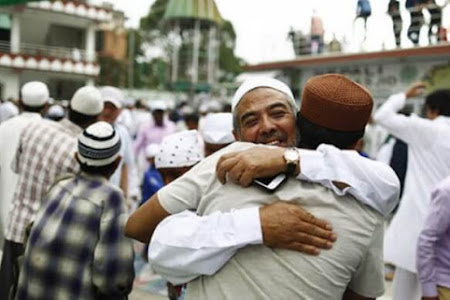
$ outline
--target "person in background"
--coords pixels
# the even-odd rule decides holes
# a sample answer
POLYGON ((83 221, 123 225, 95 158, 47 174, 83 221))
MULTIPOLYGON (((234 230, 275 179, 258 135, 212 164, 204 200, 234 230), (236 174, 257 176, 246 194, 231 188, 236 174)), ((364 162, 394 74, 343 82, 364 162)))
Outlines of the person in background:
POLYGON ((141 151, 145 149, 148 144, 155 143, 159 144, 165 136, 167 136, 175 132, 176 128, 175 124, 169 120, 165 117, 167 109, 166 103, 162 100, 158 100, 150 103, 149 106, 151 110, 153 118, 153 121, 141 127, 138 132, 137 137, 134 144, 134 152, 136 157, 138 157, 141 151))
POLYGON ((46 118, 50 119, 54 121, 59 121, 63 118, 65 117, 65 112, 64 108, 60 105, 54 104, 48 110, 46 116, 46 118))
POLYGON ((52 300, 71 299, 95 300, 100 299, 127 299, 127 295, 131 292, 134 276, 132 243, 123 233, 127 214, 126 204, 122 192, 108 181, 120 162, 121 142, 118 134, 111 125, 105 122, 97 122, 84 130, 78 137, 78 150, 75 156, 80 168, 80 173, 63 176, 54 182, 45 197, 44 205, 37 217, 31 230, 25 253, 23 266, 20 275, 16 300, 41 299, 52 300))
POLYGON ((417 248, 418 238, 425 222, 425 218, 429 211, 430 196, 433 188, 450 174, 450 112, 450 90, 438 90, 425 97, 426 118, 422 118, 415 115, 407 116, 400 113, 409 99, 421 95, 425 87, 424 83, 415 83, 406 92, 393 95, 378 109, 374 115, 375 122, 386 129, 389 133, 406 143, 408 147, 407 172, 401 203, 388 228, 385 236, 384 259, 396 267, 392 289, 394 300, 418 300, 422 295, 417 273, 417 248))
POLYGON ((311 18, 311 28, 310 32, 311 42, 311 53, 314 54, 319 54, 323 52, 323 48, 324 42, 323 38, 324 36, 324 29, 322 20, 318 15, 316 10, 314 8, 313 13, 313 14, 311 18))
MULTIPOLYGON (((155 165, 157 169, 161 174, 165 185, 167 185, 183 175, 204 158, 203 154, 203 150, 198 143, 198 133, 194 130, 187 131, 182 131, 168 136, 164 138, 160 146, 160 151, 158 151, 155 157, 155 165)), ((176 286, 168 282, 167 285, 168 287, 169 299, 174 300, 178 299, 182 292, 182 286, 176 286)))
MULTIPOLYGON (((3 122, 0 125, 0 216, 0 247, 3 248, 5 226, 6 227, 15 189, 18 179, 18 175, 11 170, 11 166, 19 143, 19 139, 22 132, 30 123, 41 119, 46 109, 49 97, 49 93, 47 85, 38 81, 33 81, 23 85, 21 89, 21 97, 19 100, 19 106, 21 107, 22 113, 18 116, 3 122)), ((10 101, 9 103, 14 106, 10 101)))
POLYGON ((100 92, 95 88, 88 85, 77 90, 71 100, 67 119, 65 118, 58 122, 43 119, 30 123, 21 133, 13 162, 11 166, 13 171, 18 174, 18 182, 15 189, 5 236, 4 248, 0 272, 0 299, 8 299, 8 295, 14 295, 19 272, 18 259, 24 251, 26 231, 35 218, 40 208, 44 204, 44 197, 49 187, 58 176, 68 173, 75 174, 80 170, 73 154, 76 150, 76 141, 78 135, 83 129, 96 122, 103 109, 103 102, 100 92))
POLYGON ((117 120, 122 111, 125 98, 122 92, 118 88, 110 86, 104 86, 99 89, 102 95, 104 103, 104 108, 100 116, 100 120, 105 121, 113 125, 120 137, 122 142, 121 145, 121 152, 122 160, 118 167, 110 179, 111 183, 119 187, 124 194, 125 199, 129 200, 129 175, 134 163, 134 158, 132 148, 132 140, 125 126, 117 123, 117 120))
POLYGON ((155 156, 161 151, 159 144, 151 144, 147 146, 145 153, 147 160, 149 164, 149 167, 145 173, 142 182, 142 193, 140 205, 144 204, 147 200, 161 188, 165 185, 162 177, 160 173, 156 168, 155 163, 155 156))
POLYGON ((224 148, 236 140, 233 134, 233 119, 231 113, 214 113, 206 116, 203 130, 202 135, 204 142, 204 146, 205 156, 208 156, 221 149, 224 148))
POLYGON ((19 110, 16 105, 12 102, 11 101, 7 101, 1 104, 0 105, 0 123, 4 122, 5 121, 18 115, 19 114, 19 110))
POLYGON ((438 185, 432 193, 429 209, 423 228, 419 236, 417 255, 417 266, 419 278, 422 289, 422 300, 450 300, 450 279, 449 275, 450 265, 450 177, 448 177, 438 185))
POLYGON ((399 0, 390 0, 388 4, 388 13, 390 16, 392 20, 393 24, 393 30, 395 38, 395 42, 397 47, 400 47, 401 43, 401 42, 402 20, 400 12, 400 5, 399 0))

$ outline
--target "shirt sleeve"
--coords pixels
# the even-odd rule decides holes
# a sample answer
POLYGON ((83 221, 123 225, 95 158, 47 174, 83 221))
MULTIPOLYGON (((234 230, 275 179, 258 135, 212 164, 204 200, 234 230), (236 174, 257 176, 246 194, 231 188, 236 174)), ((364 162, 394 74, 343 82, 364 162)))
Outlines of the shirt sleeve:
POLYGON ((406 116, 398 113, 405 105, 406 101, 406 97, 404 93, 398 93, 400 94, 395 94, 389 97, 387 101, 378 109, 374 115, 374 119, 376 123, 386 129, 392 135, 408 144, 414 143, 419 144, 425 143, 424 139, 430 139, 432 142, 433 135, 426 134, 428 130, 427 129, 430 124, 430 120, 422 118, 420 118, 413 114, 410 116, 406 116))
POLYGON ((147 126, 141 126, 140 130, 138 132, 133 148, 135 157, 137 158, 140 152, 146 145, 146 134, 147 126))
POLYGON ((300 150, 301 164, 301 172, 297 178, 301 180, 317 183, 331 189, 338 195, 352 194, 359 201, 371 207, 379 212, 384 216, 389 216, 392 211, 398 203, 400 188, 400 183, 394 171, 386 164, 368 159, 359 155, 356 151, 342 150, 330 145, 322 144, 314 151, 300 150), (345 183, 348 187, 341 189, 336 186, 335 182, 345 183))
POLYGON ((131 291, 134 277, 132 241, 125 237, 124 232, 127 216, 124 205, 125 201, 123 197, 118 191, 110 195, 110 199, 107 200, 102 213, 100 228, 99 240, 95 249, 92 276, 93 284, 96 288, 99 294, 106 299, 114 299, 128 295, 131 291))
POLYGON ((422 286, 422 291, 424 296, 432 297, 438 295, 437 286, 436 270, 435 267, 436 257, 435 246, 439 241, 448 231, 450 227, 450 193, 442 189, 436 189, 432 194, 432 198, 428 215, 422 231, 419 236, 417 258, 419 278, 422 286))
POLYGON ((207 216, 197 216, 194 212, 186 211, 169 217, 159 224, 154 233, 149 248, 148 257, 153 270, 161 275, 173 284, 182 284, 190 281, 201 275, 211 275, 217 272, 235 253, 238 249, 250 244, 262 244, 262 234, 259 216, 259 208, 255 207, 237 210, 227 213, 216 212, 207 216))
POLYGON ((374 230, 371 242, 367 249, 366 254, 352 278, 348 286, 352 291, 362 296, 370 298, 374 298, 382 296, 384 293, 384 281, 383 248, 384 225, 381 221, 374 230))

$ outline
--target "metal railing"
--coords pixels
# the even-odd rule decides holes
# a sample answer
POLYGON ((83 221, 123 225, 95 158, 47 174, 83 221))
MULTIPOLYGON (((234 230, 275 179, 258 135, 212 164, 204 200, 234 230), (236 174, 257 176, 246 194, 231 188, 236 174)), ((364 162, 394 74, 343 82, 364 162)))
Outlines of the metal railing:
MULTIPOLYGON (((20 43, 18 53, 34 56, 42 56, 59 58, 64 59, 70 59, 76 61, 84 61, 88 60, 88 58, 85 50, 76 48, 72 48, 58 47, 44 45, 25 43, 20 43)), ((7 41, 0 41, 0 52, 11 52, 11 43, 7 41)), ((94 52, 93 60, 97 60, 96 54, 94 52)))

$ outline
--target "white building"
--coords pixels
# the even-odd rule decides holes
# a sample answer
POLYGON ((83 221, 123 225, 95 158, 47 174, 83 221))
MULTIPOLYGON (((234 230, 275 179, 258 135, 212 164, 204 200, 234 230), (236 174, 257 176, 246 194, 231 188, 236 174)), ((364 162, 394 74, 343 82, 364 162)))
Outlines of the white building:
POLYGON ((111 8, 94 6, 85 1, 48 1, 32 2, 25 5, 0 6, 0 96, 4 99, 10 97, 18 98, 20 86, 29 80, 39 80, 48 84, 52 98, 57 99, 70 99, 76 89, 86 84, 93 84, 100 70, 97 60, 95 40, 96 30, 99 24, 111 21, 113 12, 111 8))

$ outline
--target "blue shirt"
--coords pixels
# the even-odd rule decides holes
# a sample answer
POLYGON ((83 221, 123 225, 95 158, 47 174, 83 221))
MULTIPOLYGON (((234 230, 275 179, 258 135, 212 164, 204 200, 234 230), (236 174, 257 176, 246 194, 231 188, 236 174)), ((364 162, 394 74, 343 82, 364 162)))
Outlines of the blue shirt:
POLYGON ((144 175, 142 186, 142 194, 141 205, 143 204, 154 194, 161 188, 164 186, 164 182, 162 177, 158 170, 153 166, 150 166, 149 168, 144 175))

